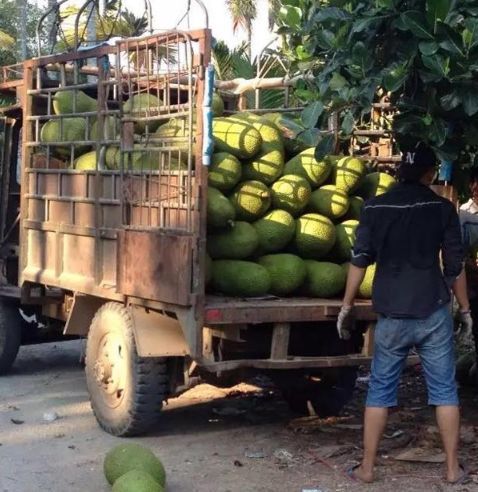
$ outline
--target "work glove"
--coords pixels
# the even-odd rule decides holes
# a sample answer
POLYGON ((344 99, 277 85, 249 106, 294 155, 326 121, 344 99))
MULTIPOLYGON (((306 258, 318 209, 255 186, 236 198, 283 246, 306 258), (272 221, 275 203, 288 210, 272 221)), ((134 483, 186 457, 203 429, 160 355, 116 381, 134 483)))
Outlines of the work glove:
POLYGON ((456 313, 455 336, 456 338, 465 340, 471 337, 473 325, 473 320, 470 311, 459 311, 456 313))
POLYGON ((337 330, 339 338, 343 340, 349 340, 351 335, 351 330, 353 330, 355 321, 355 315, 353 306, 342 306, 339 312, 337 320, 337 330))

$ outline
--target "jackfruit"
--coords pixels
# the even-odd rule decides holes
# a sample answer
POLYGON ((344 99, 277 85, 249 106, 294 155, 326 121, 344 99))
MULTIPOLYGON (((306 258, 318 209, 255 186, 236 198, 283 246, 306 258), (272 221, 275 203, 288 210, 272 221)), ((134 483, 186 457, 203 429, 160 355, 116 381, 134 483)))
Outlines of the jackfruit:
MULTIPOLYGON (((138 94, 135 94, 126 101, 123 106, 123 111, 125 115, 129 115, 140 118, 146 117, 157 116, 159 112, 159 108, 163 105, 161 99, 153 94, 147 93, 142 93, 138 94)), ((145 132, 147 126, 149 133, 154 133, 161 123, 161 120, 151 120, 149 121, 135 121, 134 124, 135 133, 141 134, 145 132)))
POLYGON ((232 119, 222 117, 213 119, 213 134, 216 151, 228 152, 234 155, 240 159, 247 159, 251 158, 259 152, 262 141, 260 134, 255 128, 246 121, 242 122, 237 119, 232 119))
POLYGON ((269 292, 271 285, 270 276, 266 268, 254 262, 238 260, 218 260, 213 261, 212 272, 212 285, 214 290, 226 295, 246 297, 253 297, 264 296, 269 292))
POLYGON ((253 226, 247 222, 237 221, 230 228, 216 231, 210 234, 207 239, 207 250, 212 259, 244 259, 251 256, 258 246, 259 242, 258 234, 253 226))
POLYGON ((259 241, 259 251, 266 253, 271 253, 281 251, 293 239, 295 232, 295 221, 291 214, 284 210, 277 209, 269 212, 262 218, 252 224, 258 233, 259 241))
POLYGON ((346 282, 346 274, 344 270, 341 266, 334 263, 326 262, 320 262, 313 260, 307 260, 305 261, 307 272, 304 285, 304 290, 307 295, 315 297, 328 298, 334 297, 341 293, 344 290, 346 282))
POLYGON ((118 155, 120 151, 119 147, 111 145, 106 147, 105 154, 105 164, 108 169, 119 169, 119 157, 118 155))
POLYGON ((144 471, 133 469, 123 475, 115 481, 112 488, 112 492, 164 492, 164 487, 159 484, 150 474, 144 471))
POLYGON ((113 484, 123 475, 132 470, 140 470, 147 473, 158 483, 164 487, 166 480, 166 472, 160 460, 156 457, 152 451, 140 445, 133 443, 124 443, 116 446, 107 453, 103 464, 104 473, 108 483, 113 484))
POLYGON ((351 253, 355 240, 355 231, 359 224, 358 220, 348 220, 336 225, 336 242, 334 246, 333 251, 334 258, 341 262, 351 260, 351 253))
POLYGON ((222 191, 228 191, 238 184, 241 178, 242 168, 240 161, 232 154, 224 152, 219 152, 214 154, 213 155, 211 164, 208 169, 208 184, 222 191))
POLYGON ((380 172, 374 172, 367 175, 363 180, 358 190, 357 189, 357 194, 366 200, 370 199, 374 197, 382 194, 389 190, 392 186, 396 184, 396 181, 393 177, 386 173, 380 172))
POLYGON ((195 140, 196 125, 193 123, 191 127, 189 126, 189 122, 184 119, 175 118, 158 127, 154 134, 154 138, 164 140, 163 143, 169 147, 173 147, 177 149, 178 157, 181 161, 187 161, 189 152, 189 141, 190 129, 192 134, 192 145, 191 152, 193 159, 196 153, 198 144, 195 140))
MULTIPOLYGON (((115 117, 109 114, 103 121, 104 126, 103 127, 104 130, 103 137, 104 140, 114 140, 118 138, 120 126, 119 120, 115 117)), ((99 140, 99 121, 95 120, 91 127, 90 136, 90 140, 99 140)))
POLYGON ((231 196, 230 199, 236 211, 237 219, 252 221, 258 219, 264 215, 270 207, 271 203, 271 194, 269 189, 262 183, 258 181, 246 181, 239 184, 239 185, 231 196))
POLYGON ((315 148, 310 148, 305 150, 288 161, 285 165, 284 170, 284 174, 295 174, 304 177, 308 181, 312 188, 316 188, 326 181, 331 171, 332 167, 330 163, 325 159, 321 161, 317 161, 314 156, 315 152, 315 148))
POLYGON ((310 210, 325 216, 333 220, 335 220, 345 215, 349 207, 349 200, 347 194, 334 186, 335 185, 326 185, 312 192, 309 204, 310 210))
POLYGON ((141 144, 134 144, 133 151, 119 151, 114 154, 115 162, 115 169, 121 169, 121 155, 123 155, 123 162, 124 170, 130 170, 141 171, 154 170, 158 171, 160 167, 160 154, 159 150, 148 149, 148 148, 141 144))
MULTIPOLYGON (((73 117, 69 118, 55 119, 48 121, 42 126, 40 134, 40 141, 44 143, 59 142, 72 142, 74 145, 74 156, 77 157, 88 150, 88 146, 84 145, 75 144, 75 142, 85 141, 86 132, 86 119, 82 118, 73 117)), ((70 145, 56 145, 51 148, 56 155, 63 157, 70 157, 71 151, 70 145)))
POLYGON ((373 265, 368 266, 363 280, 359 288, 358 295, 362 298, 370 299, 372 297, 373 283, 375 275, 376 269, 376 264, 371 264, 373 265))
POLYGON ((349 220, 360 220, 361 212, 364 205, 364 201, 363 198, 357 196, 349 197, 349 208, 347 213, 344 217, 344 219, 349 220))
POLYGON ((262 143, 260 149, 255 157, 251 160, 245 163, 243 167, 243 175, 245 179, 257 180, 269 185, 271 184, 281 176, 284 165, 284 150, 281 133, 273 123, 264 118, 256 117, 251 119, 246 117, 246 120, 259 132, 262 139, 262 143))
POLYGON ((260 257, 258 263, 266 268, 270 276, 271 282, 270 292, 275 295, 281 296, 291 294, 298 289, 303 283, 307 272, 305 263, 300 257, 290 254, 273 254, 260 257))
POLYGON ((212 278, 212 261, 211 257, 207 254, 206 253, 205 266, 205 284, 206 288, 211 282, 212 278))
MULTIPOLYGON (((96 151, 91 151, 82 155, 74 161, 73 165, 74 169, 79 170, 96 170, 97 156, 96 151)), ((100 166, 97 167, 100 169, 100 166)))
POLYGON ((224 102, 221 96, 216 92, 214 92, 213 95, 212 99, 211 108, 213 112, 214 117, 219 117, 223 115, 224 109, 224 102))
POLYGON ((294 216, 299 214, 304 209, 308 202, 311 194, 311 189, 307 180, 304 177, 288 174, 282 177, 272 185, 272 202, 275 208, 283 209, 289 212, 294 216))
POLYGON ((207 194, 207 223, 209 227, 219 227, 217 228, 226 227, 232 225, 236 215, 235 209, 229 200, 218 190, 212 187, 208 187, 207 194))
POLYGON ((63 114, 90 112, 97 112, 97 100, 89 96, 82 91, 71 89, 73 90, 57 91, 53 97, 53 107, 54 113, 58 115, 63 114))
POLYGON ((336 232, 335 227, 329 218, 318 214, 311 213, 302 216, 296 220, 296 229, 295 244, 300 255, 307 258, 320 258, 326 255, 334 246, 336 239, 336 232))
POLYGON ((360 158, 348 156, 349 157, 344 157, 337 161, 334 168, 335 172, 335 184, 337 188, 347 193, 353 192, 359 185, 366 171, 364 162, 360 158))

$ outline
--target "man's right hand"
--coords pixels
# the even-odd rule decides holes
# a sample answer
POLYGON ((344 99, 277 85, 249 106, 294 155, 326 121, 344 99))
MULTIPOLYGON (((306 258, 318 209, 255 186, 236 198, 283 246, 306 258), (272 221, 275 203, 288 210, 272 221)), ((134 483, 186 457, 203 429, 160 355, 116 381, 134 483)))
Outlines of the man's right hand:
POLYGON ((339 338, 343 340, 349 340, 351 335, 350 332, 354 327, 355 318, 354 307, 352 306, 342 306, 339 312, 337 320, 337 330, 339 338))

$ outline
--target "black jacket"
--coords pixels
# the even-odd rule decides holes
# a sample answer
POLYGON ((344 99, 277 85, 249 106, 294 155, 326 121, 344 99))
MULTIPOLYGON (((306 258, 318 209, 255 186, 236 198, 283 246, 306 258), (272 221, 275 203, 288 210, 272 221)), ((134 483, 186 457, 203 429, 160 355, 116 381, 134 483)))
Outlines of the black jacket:
POLYGON ((388 192, 367 202, 363 209, 352 256, 352 264, 363 268, 373 263, 377 264, 372 298, 375 311, 385 316, 392 317, 425 318, 450 301, 450 288, 453 282, 462 271, 464 254, 458 213, 451 202, 437 195, 429 188, 420 184, 402 183, 397 185, 388 192))

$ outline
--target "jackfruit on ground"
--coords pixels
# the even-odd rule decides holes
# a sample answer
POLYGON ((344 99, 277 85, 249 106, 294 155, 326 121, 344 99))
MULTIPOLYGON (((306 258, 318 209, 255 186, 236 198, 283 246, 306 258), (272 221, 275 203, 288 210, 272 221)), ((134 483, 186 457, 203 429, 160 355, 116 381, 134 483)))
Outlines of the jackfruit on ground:
POLYGON ((152 451, 140 445, 133 443, 124 443, 116 446, 107 453, 103 465, 105 476, 109 484, 113 484, 123 475, 132 470, 140 470, 147 473, 158 483, 164 487, 166 480, 166 472, 160 460, 156 457, 152 451))
POLYGON ((250 257, 254 252, 258 246, 259 242, 258 235, 254 227, 249 223, 241 221, 236 221, 234 225, 226 229, 216 231, 208 235, 207 242, 207 250, 212 259, 244 259, 250 257))
POLYGON ((259 152, 253 159, 245 163, 243 169, 243 174, 246 179, 255 179, 269 185, 279 178, 283 172, 284 162, 284 148, 281 134, 278 128, 271 122, 264 118, 259 118, 250 120, 251 125, 258 130, 261 136, 262 142, 259 152))
MULTIPOLYGON (((84 141, 86 136, 86 119, 75 117, 70 118, 54 119, 46 122, 42 127, 40 134, 40 140, 42 143, 61 142, 72 142, 72 143, 84 141)), ((51 147, 55 154, 65 158, 70 157, 71 151, 70 145, 56 145, 51 147)), ((78 157, 89 149, 87 145, 74 144, 74 158, 78 157)))
POLYGON ((256 297, 265 295, 269 292, 271 285, 270 276, 266 268, 254 262, 239 260, 217 260, 213 262, 212 286, 214 290, 226 295, 246 297, 256 297))
POLYGON ((258 259, 258 263, 266 268, 270 276, 271 282, 270 292, 275 295, 281 296, 291 294, 301 287, 305 279, 306 273, 306 266, 303 259, 295 255, 283 253, 284 254, 275 254, 263 256, 258 259))
POLYGON ((362 298, 370 299, 372 296, 372 290, 376 269, 376 264, 371 264, 373 265, 368 266, 363 280, 359 288, 358 295, 362 298))
MULTIPOLYGON (((159 112, 159 108, 162 106, 162 102, 160 98, 153 94, 147 93, 141 93, 139 94, 135 94, 126 101, 123 106, 123 110, 124 114, 133 116, 134 117, 146 117, 157 116, 159 112)), ((140 134, 144 133, 147 126, 149 133, 154 133, 161 123, 161 120, 151 120, 149 121, 135 121, 134 126, 135 132, 140 134)))
POLYGON ((259 251, 266 253, 271 253, 281 251, 293 239, 295 232, 295 221, 292 215, 288 211, 277 209, 269 212, 262 218, 252 224, 258 233, 259 243, 259 251))
POLYGON ((359 185, 366 171, 365 165, 363 161, 357 157, 347 156, 337 161, 334 167, 335 177, 335 186, 346 193, 352 193, 359 185))
POLYGON ((396 181, 393 177, 386 173, 380 172, 374 172, 365 176, 358 190, 357 189, 357 194, 366 200, 370 199, 374 197, 382 194, 389 190, 392 186, 396 184, 396 181))
POLYGON ((263 216, 271 206, 271 193, 268 187, 259 181, 244 181, 238 185, 234 192, 230 197, 231 202, 236 210, 236 215, 238 219, 251 221, 256 220, 263 216))
POLYGON ((272 185, 272 203, 275 208, 283 209, 288 211, 294 216, 299 214, 304 209, 308 202, 311 194, 311 189, 307 180, 300 176, 289 174, 282 177, 272 185))
POLYGON ((346 282, 346 274, 344 270, 341 266, 334 263, 326 262, 321 262, 313 260, 307 260, 305 261, 307 272, 304 286, 304 290, 307 295, 314 297, 330 298, 338 295, 344 290, 346 282))
POLYGON ((349 198, 349 208, 347 213, 344 217, 344 219, 349 220, 360 220, 361 212, 364 205, 364 199, 358 196, 353 196, 349 198))
MULTIPOLYGON (((103 140, 113 140, 117 139, 120 132, 120 122, 116 117, 111 115, 107 115, 103 121, 103 140)), ((99 121, 95 120, 91 126, 90 135, 90 140, 99 140, 99 121)))
POLYGON ((213 154, 211 164, 208 169, 208 184, 222 191, 228 191, 237 185, 241 178, 242 172, 242 167, 240 161, 232 154, 225 152, 220 152, 213 154))
POLYGON ((164 487, 157 482, 150 474, 145 472, 145 471, 134 469, 121 476, 113 485, 112 492, 164 492, 164 487))
MULTIPOLYGON (((73 165, 74 169, 79 170, 96 170, 97 156, 96 151, 91 151, 82 155, 74 161, 73 165)), ((100 166, 97 167, 100 169, 100 166)))
POLYGON ((71 89, 73 90, 57 91, 53 97, 53 107, 54 113, 58 115, 65 114, 89 112, 93 112, 97 111, 97 100, 89 96, 80 90, 71 89))
POLYGON ((330 252, 334 245, 336 240, 336 232, 335 227, 330 219, 319 214, 310 213, 302 216, 296 220, 296 227, 295 244, 300 255, 306 258, 320 258, 326 255, 330 252))
POLYGON ((242 121, 236 119, 220 117, 213 119, 213 133, 215 148, 216 151, 228 152, 234 155, 240 159, 247 159, 251 158, 259 152, 262 142, 261 134, 251 125, 246 120, 242 121))
POLYGON ((348 261, 351 259, 351 253, 355 240, 355 231, 358 226, 359 222, 356 220, 348 220, 336 225, 336 242, 333 249, 333 254, 336 259, 341 262, 348 261))
POLYGON ((310 148, 303 151, 288 161, 285 165, 284 170, 284 174, 292 174, 302 176, 308 181, 312 188, 316 188, 326 181, 331 171, 332 167, 328 160, 317 161, 314 156, 315 152, 315 148, 310 148))
POLYGON ((213 112, 214 117, 219 117, 223 115, 224 109, 224 102, 221 96, 216 92, 214 92, 213 95, 212 99, 211 108, 213 112))
POLYGON ((330 218, 330 219, 335 220, 343 216, 347 213, 349 206, 349 199, 346 193, 332 185, 326 185, 312 192, 309 204, 310 210, 330 218))
POLYGON ((208 227, 215 227, 220 228, 232 225, 236 215, 235 208, 227 198, 218 190, 212 187, 208 187, 207 194, 207 221, 208 227))

